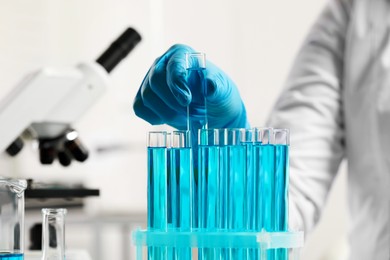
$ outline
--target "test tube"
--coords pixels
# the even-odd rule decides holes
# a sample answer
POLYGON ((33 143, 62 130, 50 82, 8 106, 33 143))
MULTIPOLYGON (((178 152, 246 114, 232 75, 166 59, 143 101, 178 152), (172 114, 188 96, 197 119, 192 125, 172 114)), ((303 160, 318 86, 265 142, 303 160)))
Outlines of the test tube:
MULTIPOLYGON (((218 176, 219 182, 219 200, 217 220, 217 226, 219 230, 224 231, 228 231, 229 229, 228 222, 229 218, 229 214, 228 207, 230 202, 229 185, 229 177, 228 173, 229 165, 229 161, 228 138, 227 129, 215 129, 218 133, 219 158, 219 172, 218 176)), ((230 260, 231 258, 230 254, 231 254, 230 250, 226 248, 220 248, 222 249, 217 249, 215 253, 218 259, 230 260)))
POLYGON ((276 200, 276 213, 275 211, 277 221, 276 226, 277 231, 287 231, 288 225, 288 168, 289 160, 288 162, 289 154, 289 129, 274 129, 274 139, 276 150, 276 200))
MULTIPOLYGON (((275 223, 275 227, 276 231, 288 231, 288 181, 289 177, 288 172, 289 166, 288 168, 289 162, 288 160, 289 156, 289 129, 274 129, 275 158, 275 223)), ((275 249, 275 259, 285 260, 288 259, 288 249, 275 249)))
MULTIPOLYGON (((187 78, 192 97, 191 103, 187 106, 187 130, 191 130, 192 134, 192 138, 195 149, 197 145, 196 140, 198 140, 198 129, 208 129, 207 108, 207 99, 206 101, 207 92, 205 76, 206 64, 206 57, 204 53, 196 52, 191 53, 186 53, 186 62, 187 78)), ((194 158, 197 162, 197 155, 198 154, 194 153, 194 158)))
POLYGON ((275 231, 274 225, 275 207, 275 198, 274 194, 275 186, 275 149, 273 137, 273 128, 263 128, 261 135, 262 140, 261 141, 259 158, 260 162, 260 171, 261 193, 262 205, 263 223, 263 227, 266 231, 270 232, 275 231))
POLYGON ((242 140, 241 135, 242 133, 240 129, 227 129, 227 137, 228 159, 228 187, 230 196, 228 208, 229 213, 228 220, 228 224, 229 228, 238 231, 244 231, 246 224, 245 218, 246 184, 246 147, 242 144, 242 140))
MULTIPOLYGON (((274 225, 275 221, 275 155, 274 136, 272 128, 255 128, 255 141, 254 152, 255 162, 254 166, 257 177, 257 207, 258 217, 256 225, 256 229, 260 231, 265 230, 263 231, 271 232, 275 231, 274 225)), ((273 260, 274 258, 273 252, 261 252, 258 250, 259 255, 267 254, 267 259, 273 260)))
MULTIPOLYGON (((147 195, 148 199, 147 210, 147 227, 151 230, 167 230, 168 226, 168 159, 168 133, 165 131, 159 131, 157 132, 149 132, 148 139, 148 178, 148 188, 147 195)), ((167 252, 166 248, 158 248, 148 247, 148 259, 167 259, 167 252)))
MULTIPOLYGON (((228 153, 228 193, 230 197, 228 200, 228 226, 230 230, 237 231, 244 231, 246 227, 245 207, 246 205, 246 147, 242 144, 241 129, 227 129, 226 137, 228 153)), ((230 249, 230 259, 244 259, 244 249, 230 249)))
POLYGON ((193 178, 192 165, 192 153, 190 139, 190 132, 186 130, 182 131, 174 131, 172 134, 172 144, 170 154, 170 165, 171 172, 170 174, 171 184, 172 216, 172 223, 174 228, 179 228, 184 231, 189 231, 191 227, 192 215, 192 206, 191 195, 193 178))
MULTIPOLYGON (((218 210, 220 201, 219 194, 219 150, 218 141, 219 143, 219 132, 214 129, 199 129, 198 140, 198 179, 199 184, 198 189, 198 229, 205 231, 216 231, 219 219, 218 218, 219 214, 218 210)), ((217 249, 200 249, 198 252, 198 259, 202 260, 205 259, 217 259, 217 249)))
POLYGON ((228 230, 228 210, 229 196, 228 191, 229 193, 228 186, 228 162, 227 135, 227 129, 215 129, 218 138, 217 142, 219 147, 219 171, 218 175, 219 183, 219 205, 217 219, 217 225, 218 229, 223 230, 228 230))
POLYGON ((244 147, 245 151, 245 158, 246 164, 245 168, 246 172, 245 176, 246 180, 246 189, 245 187, 246 193, 245 217, 244 224, 246 229, 253 231, 255 230, 256 208, 255 200, 256 198, 256 188, 255 190, 256 177, 254 173, 254 149, 253 147, 255 134, 254 133, 254 129, 246 129, 244 128, 239 130, 240 132, 241 143, 244 147))
MULTIPOLYGON (((245 197, 244 226, 247 231, 256 231, 255 221, 257 217, 256 202, 256 175, 254 169, 254 142, 255 134, 254 129, 248 129, 244 128, 240 129, 241 135, 240 133, 241 143, 245 149, 245 158, 246 164, 245 168, 246 172, 245 177, 246 178, 245 189, 246 192, 245 197)), ((254 249, 248 249, 244 251, 244 259, 257 259, 258 250, 254 249)))
POLYGON ((199 228, 210 230, 215 230, 217 226, 217 214, 218 192, 219 157, 218 136, 219 132, 214 129, 199 129, 199 139, 198 143, 199 147, 198 153, 199 153, 198 161, 199 195, 199 228))
MULTIPOLYGON (((170 154, 170 173, 172 216, 172 227, 177 230, 182 231, 190 231, 192 224, 192 188, 193 182, 192 159, 192 154, 190 136, 190 131, 184 130, 186 131, 174 131, 172 134, 172 140, 170 154)), ((179 248, 173 250, 173 256, 169 259, 191 259, 191 248, 179 248)))
MULTIPOLYGON (((254 184, 254 191, 255 195, 254 200, 255 207, 254 208, 255 212, 254 225, 254 230, 258 232, 263 230, 264 226, 264 218, 263 214, 264 210, 264 206, 263 205, 265 200, 262 197, 262 192, 264 184, 264 180, 261 177, 261 169, 262 165, 261 156, 261 145, 262 145, 264 129, 262 128, 253 128, 254 139, 253 142, 253 171, 255 183, 254 184)), ((253 259, 261 259, 261 253, 259 249, 253 249, 251 253, 253 259)))

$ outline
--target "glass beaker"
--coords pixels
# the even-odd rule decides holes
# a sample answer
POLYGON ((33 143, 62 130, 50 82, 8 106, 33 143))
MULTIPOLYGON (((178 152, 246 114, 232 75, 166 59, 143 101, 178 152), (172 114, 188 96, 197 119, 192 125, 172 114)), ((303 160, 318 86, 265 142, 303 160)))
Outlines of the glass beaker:
POLYGON ((27 187, 27 181, 2 177, 0 177, 0 260, 5 259, 16 260, 23 259, 24 225, 24 192, 27 187))
POLYGON ((42 211, 43 220, 42 227, 42 252, 43 250, 42 260, 65 260, 65 215, 67 214, 67 210, 63 208, 56 209, 50 208, 43 208, 42 211))

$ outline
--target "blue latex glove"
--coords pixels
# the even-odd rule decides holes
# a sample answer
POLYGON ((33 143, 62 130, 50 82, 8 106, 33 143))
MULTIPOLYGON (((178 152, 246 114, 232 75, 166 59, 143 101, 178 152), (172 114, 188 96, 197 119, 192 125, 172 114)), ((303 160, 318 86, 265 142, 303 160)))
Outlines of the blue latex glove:
MULTIPOLYGON (((183 130, 187 128, 187 105, 197 107, 196 100, 202 100, 203 92, 201 89, 191 89, 191 83, 186 70, 186 61, 185 54, 191 52, 195 52, 191 47, 184 45, 174 45, 164 54, 156 60, 147 73, 139 89, 134 101, 133 107, 136 115, 154 125, 161 124, 167 124, 179 129, 183 130)), ((238 91, 233 81, 222 71, 213 64, 207 61, 204 73, 207 91, 206 91, 208 126, 210 128, 235 128, 250 127, 247 121, 246 110, 238 91)), ((204 110, 200 109, 196 110, 192 110, 190 117, 191 123, 197 124, 200 118, 203 116, 204 110)))

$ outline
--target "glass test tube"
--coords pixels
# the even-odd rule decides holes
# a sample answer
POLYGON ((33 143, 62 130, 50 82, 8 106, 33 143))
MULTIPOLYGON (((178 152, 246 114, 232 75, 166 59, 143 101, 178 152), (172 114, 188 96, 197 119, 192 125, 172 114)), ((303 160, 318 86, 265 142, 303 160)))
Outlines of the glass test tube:
POLYGON ((289 160, 288 162, 289 154, 289 131, 286 129, 274 129, 274 136, 276 151, 276 201, 276 227, 277 231, 287 231, 288 227, 288 168, 289 160))
POLYGON ((42 211, 43 220, 42 225, 42 250, 43 254, 42 256, 42 260, 65 260, 65 216, 68 210, 61 208, 57 209, 44 208, 42 211))
MULTIPOLYGON (((270 232, 275 231, 274 226, 275 208, 274 204, 275 176, 275 151, 273 129, 271 128, 255 128, 254 131, 255 136, 254 141, 254 169, 256 177, 256 205, 257 217, 255 220, 255 226, 257 231, 265 231, 270 232)), ((274 260, 273 252, 268 252, 271 250, 262 253, 260 249, 252 253, 259 257, 267 255, 267 259, 274 260)))
POLYGON ((193 175, 192 170, 192 156, 190 136, 190 131, 174 131, 172 134, 172 142, 170 154, 170 165, 171 173, 170 173, 172 209, 172 223, 174 228, 179 228, 180 230, 187 231, 191 229, 192 211, 191 191, 192 189, 192 179, 193 175))
MULTIPOLYGON (((227 129, 213 129, 215 138, 214 142, 217 147, 218 145, 218 161, 219 163, 217 181, 217 200, 216 225, 217 229, 223 232, 228 230, 228 206, 230 197, 228 193, 229 192, 228 179, 228 162, 227 135, 227 129)), ((229 260, 230 249, 222 248, 220 249, 214 249, 213 253, 214 259, 222 259, 229 260)))
POLYGON ((188 80, 190 85, 192 97, 192 101, 189 109, 189 113, 193 116, 198 117, 198 123, 195 127, 197 129, 206 128, 208 127, 207 112, 207 104, 206 100, 207 92, 206 84, 205 80, 206 58, 204 53, 196 52, 194 53, 186 53, 186 67, 188 75, 188 80))
POLYGON ((274 227, 275 205, 274 203, 275 199, 274 193, 275 187, 275 147, 273 143, 273 128, 263 128, 259 130, 259 136, 261 139, 259 143, 258 150, 257 159, 260 167, 258 172, 259 176, 259 195, 261 208, 260 209, 260 213, 262 217, 262 222, 260 228, 265 230, 269 232, 275 231, 274 227))
MULTIPOLYGON (((191 130, 193 143, 193 148, 197 150, 198 130, 201 129, 208 129, 207 108, 207 102, 206 98, 207 94, 206 81, 205 75, 206 65, 206 58, 204 53, 195 52, 193 53, 186 53, 186 58, 187 80, 188 80, 192 98, 190 103, 187 108, 187 130, 191 130)), ((194 161, 198 161, 197 160, 198 153, 193 153, 194 161)))
POLYGON ((233 230, 238 231, 243 231, 246 225, 245 216, 245 204, 246 196, 245 198, 246 188, 246 151, 245 147, 241 142, 241 129, 227 129, 227 134, 228 164, 228 193, 231 197, 229 198, 228 211, 228 227, 233 230))
MULTIPOLYGON (((257 157, 255 165, 259 174, 259 179, 258 183, 259 191, 259 202, 258 200, 260 221, 258 227, 269 232, 278 231, 287 231, 287 209, 288 203, 287 198, 288 190, 288 156, 289 134, 288 130, 284 129, 261 128, 263 129, 257 129, 256 138, 258 144, 255 149, 255 153, 257 157)), ((276 250, 268 250, 267 255, 267 259, 287 259, 288 255, 286 250, 278 249, 276 250)))
MULTIPOLYGON (((227 176, 228 174, 228 192, 229 196, 228 203, 228 229, 235 231, 244 231, 246 228, 246 219, 245 215, 246 207, 246 147, 242 143, 242 129, 226 129, 226 139, 228 167, 227 176)), ((230 259, 245 259, 244 249, 230 249, 230 259)))
MULTIPOLYGON (((192 193, 193 178, 192 163, 192 155, 190 135, 190 131, 174 131, 172 134, 172 140, 170 152, 170 172, 172 216, 172 227, 181 231, 190 231, 192 226, 192 193)), ((169 259, 191 259, 191 248, 179 248, 173 250, 173 256, 169 259)))
POLYGON ((164 131, 159 132, 149 132, 148 141, 148 221, 147 225, 149 229, 166 230, 168 223, 168 211, 167 198, 168 194, 167 189, 167 140, 168 133, 164 131))
MULTIPOLYGON (((171 222, 168 218, 169 209, 168 208, 168 184, 168 147, 167 149, 168 141, 168 133, 164 131, 158 132, 149 132, 148 139, 148 166, 147 164, 148 172, 148 178, 147 197, 148 201, 147 206, 147 227, 151 230, 162 230, 166 231, 168 227, 168 222, 171 222)), ((156 260, 163 259, 167 259, 167 252, 166 248, 160 248, 148 247, 148 259, 152 259, 156 260)))
MULTIPOLYGON (((260 232, 263 228, 263 214, 264 210, 263 207, 264 201, 262 197, 262 193, 264 182, 261 178, 261 170, 262 164, 260 154, 261 156, 261 146, 264 132, 262 128, 253 128, 251 130, 252 136, 251 159, 250 166, 252 168, 247 170, 248 174, 248 212, 249 221, 248 230, 260 232)), ((260 250, 258 249, 248 249, 249 259, 261 259, 260 250)))
MULTIPOLYGON (((199 184, 198 188, 198 210, 199 208, 198 217, 198 228, 203 231, 216 231, 219 219, 219 214, 218 210, 220 201, 219 194, 219 148, 218 144, 219 138, 219 132, 214 129, 199 129, 198 140, 198 180, 199 184)), ((217 249, 200 249, 198 252, 198 259, 217 259, 216 252, 217 249)))
MULTIPOLYGON (((289 129, 274 129, 275 159, 275 223, 275 227, 276 231, 288 231, 288 169, 289 160, 288 162, 289 154, 289 129)), ((275 249, 275 259, 286 260, 288 259, 288 249, 275 249)))
POLYGON ((219 179, 218 196, 219 200, 217 212, 217 228, 220 230, 228 230, 228 205, 230 197, 229 198, 228 173, 228 164, 229 160, 228 160, 227 137, 227 129, 215 129, 216 135, 217 140, 216 141, 219 147, 219 166, 218 181, 219 179))
POLYGON ((216 229, 218 220, 217 217, 218 191, 219 157, 218 136, 219 132, 214 129, 199 129, 199 143, 198 141, 199 148, 198 167, 199 171, 198 175, 199 181, 199 224, 199 228, 206 229, 211 231, 216 229))
POLYGON ((262 128, 253 128, 254 134, 253 158, 254 163, 253 165, 253 169, 256 181, 255 184, 255 208, 256 212, 255 225, 255 231, 261 231, 264 227, 264 204, 265 200, 262 193, 264 188, 264 178, 262 178, 262 172, 261 147, 263 139, 264 129, 262 128))
POLYGON ((254 133, 254 129, 244 129, 239 129, 240 133, 241 144, 244 146, 245 152, 245 159, 246 163, 245 167, 246 173, 244 177, 246 178, 245 190, 246 192, 245 196, 245 200, 246 204, 245 205, 244 226, 246 230, 255 231, 256 208, 256 203, 255 205, 256 197, 256 186, 255 188, 256 180, 256 176, 254 172, 254 139, 255 135, 254 133))
MULTIPOLYGON (((246 178, 245 189, 245 196, 244 227, 246 231, 256 231, 255 223, 257 216, 256 203, 256 175, 254 169, 254 140, 255 134, 254 129, 247 129, 243 128, 245 129, 240 129, 241 135, 240 133, 241 143, 245 149, 245 157, 246 165, 245 167, 246 173, 244 177, 246 178)), ((258 259, 258 253, 259 253, 257 249, 248 249, 243 252, 244 259, 258 259)))

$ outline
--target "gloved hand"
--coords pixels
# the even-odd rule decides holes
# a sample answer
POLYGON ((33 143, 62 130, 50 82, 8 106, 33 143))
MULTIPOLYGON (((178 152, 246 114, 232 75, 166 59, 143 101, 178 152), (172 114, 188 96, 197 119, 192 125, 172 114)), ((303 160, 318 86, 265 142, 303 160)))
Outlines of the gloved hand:
MULTIPOLYGON (((134 101, 133 107, 136 115, 154 125, 161 124, 167 124, 181 130, 187 129, 187 105, 191 104, 196 106, 195 102, 204 94, 201 89, 191 89, 191 83, 188 77, 186 69, 186 53, 195 52, 191 47, 177 44, 171 47, 169 50, 156 60, 147 73, 139 89, 134 101)), ((209 128, 234 128, 249 127, 246 114, 246 110, 238 91, 233 81, 222 71, 213 64, 207 61, 204 73, 206 84, 207 115, 209 128)), ((204 110, 193 110, 190 116, 190 121, 198 121, 204 110)))

